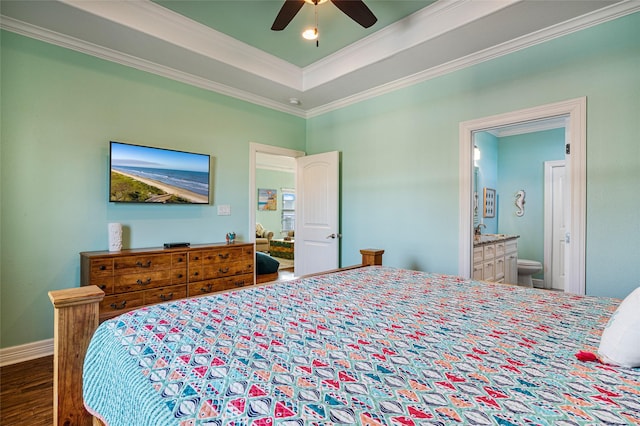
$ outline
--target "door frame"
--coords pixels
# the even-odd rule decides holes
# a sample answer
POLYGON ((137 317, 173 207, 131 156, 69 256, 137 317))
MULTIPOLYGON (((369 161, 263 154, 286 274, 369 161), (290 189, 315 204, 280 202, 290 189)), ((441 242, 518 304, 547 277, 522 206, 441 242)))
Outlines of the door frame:
POLYGON ((276 155, 298 158, 306 155, 305 152, 291 149, 268 145, 253 142, 249 142, 249 204, 249 229, 248 242, 255 242, 256 237, 255 230, 256 222, 257 200, 256 171, 256 154, 259 152, 276 155))
POLYGON ((459 124, 459 265, 459 275, 469 278, 472 270, 473 230, 472 198, 473 160, 473 132, 524 122, 563 116, 568 116, 566 130, 570 147, 570 155, 566 155, 567 167, 571 188, 570 209, 571 207, 570 242, 567 248, 569 277, 565 285, 565 292, 577 294, 585 294, 585 276, 586 190, 586 97, 568 100, 463 122, 459 124))

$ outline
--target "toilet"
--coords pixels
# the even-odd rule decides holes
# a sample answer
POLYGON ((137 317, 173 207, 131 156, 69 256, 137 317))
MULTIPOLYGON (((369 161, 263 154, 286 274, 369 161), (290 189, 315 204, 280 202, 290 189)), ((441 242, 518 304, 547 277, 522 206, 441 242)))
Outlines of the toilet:
POLYGON ((537 261, 519 258, 517 261, 518 279, 518 285, 523 286, 529 287, 533 287, 532 276, 542 270, 542 264, 537 261))

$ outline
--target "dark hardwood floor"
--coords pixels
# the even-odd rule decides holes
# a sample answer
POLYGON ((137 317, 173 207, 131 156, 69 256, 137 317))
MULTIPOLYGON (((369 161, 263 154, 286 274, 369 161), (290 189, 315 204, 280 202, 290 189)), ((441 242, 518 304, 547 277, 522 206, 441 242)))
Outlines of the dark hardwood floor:
POLYGON ((53 355, 7 366, 0 367, 0 426, 49 426, 53 424, 53 355))

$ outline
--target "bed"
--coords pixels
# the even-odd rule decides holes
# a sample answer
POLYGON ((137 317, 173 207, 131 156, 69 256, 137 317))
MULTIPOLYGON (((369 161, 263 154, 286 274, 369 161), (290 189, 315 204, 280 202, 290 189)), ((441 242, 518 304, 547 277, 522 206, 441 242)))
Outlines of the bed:
POLYGON ((84 404, 89 412, 107 425, 332 425, 339 424, 394 425, 440 424, 521 425, 640 424, 640 370, 578 361, 575 356, 578 351, 596 352, 601 332, 620 300, 582 296, 467 280, 456 277, 374 265, 143 308, 102 323, 93 334, 84 361, 84 404))

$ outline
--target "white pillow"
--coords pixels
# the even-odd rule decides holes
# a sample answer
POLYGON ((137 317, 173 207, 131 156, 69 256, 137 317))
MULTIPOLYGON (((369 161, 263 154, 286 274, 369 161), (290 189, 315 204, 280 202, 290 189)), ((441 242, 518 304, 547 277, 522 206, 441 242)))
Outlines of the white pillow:
POLYGON ((623 300, 611 317, 602 334, 598 351, 602 361, 606 363, 626 367, 640 367, 640 286, 623 300))

